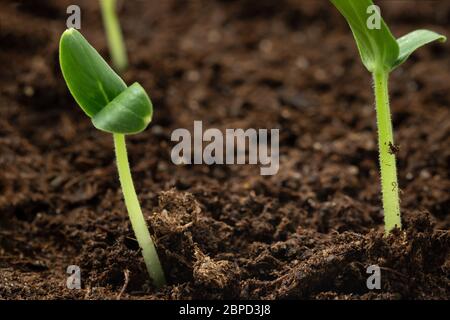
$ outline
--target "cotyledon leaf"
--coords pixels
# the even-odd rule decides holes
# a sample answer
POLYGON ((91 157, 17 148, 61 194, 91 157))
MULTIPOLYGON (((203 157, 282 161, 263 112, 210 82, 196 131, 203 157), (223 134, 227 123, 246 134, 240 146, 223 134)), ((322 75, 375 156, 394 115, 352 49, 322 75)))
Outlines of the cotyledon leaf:
POLYGON ((416 50, 421 47, 429 43, 436 41, 445 42, 447 37, 432 31, 420 29, 409 33, 397 39, 398 44, 400 49, 399 54, 397 60, 393 66, 393 69, 401 64, 406 61, 411 54, 416 50))
POLYGON ((112 133, 120 133, 127 134, 136 133, 144 130, 150 122, 152 117, 152 104, 145 91, 139 83, 134 83, 120 94, 92 118, 92 122, 95 127, 100 130, 112 133))
POLYGON ((334 5, 346 19, 351 29, 357 44, 363 64, 370 72, 374 72, 376 68, 384 68, 389 70, 398 58, 399 51, 399 47, 396 40, 387 26, 383 19, 379 16, 380 22, 379 29, 375 28, 369 28, 367 22, 370 16, 374 14, 369 11, 370 7, 374 5, 371 0, 330 0, 334 5))
POLYGON ((91 117, 101 110, 105 105, 111 101, 118 95, 128 87, 123 81, 80 33, 76 29, 70 28, 63 33, 60 40, 60 49, 59 54, 61 70, 68 87, 74 98, 87 115, 91 117))
POLYGON ((95 127, 100 130, 113 133, 131 134, 143 131, 151 120, 153 110, 151 101, 142 86, 136 83, 127 88, 125 83, 77 30, 71 28, 65 31, 61 37, 60 44, 60 64, 64 78, 73 97, 86 114, 91 118, 95 127))
POLYGON ((404 62, 417 49, 424 45, 437 40, 442 42, 446 40, 446 37, 429 30, 416 30, 396 40, 382 18, 380 12, 378 17, 380 23, 379 28, 369 28, 368 21, 375 12, 370 8, 374 8, 372 0, 330 0, 346 19, 352 31, 359 50, 362 62, 370 72, 380 71, 384 70, 390 72, 404 62))

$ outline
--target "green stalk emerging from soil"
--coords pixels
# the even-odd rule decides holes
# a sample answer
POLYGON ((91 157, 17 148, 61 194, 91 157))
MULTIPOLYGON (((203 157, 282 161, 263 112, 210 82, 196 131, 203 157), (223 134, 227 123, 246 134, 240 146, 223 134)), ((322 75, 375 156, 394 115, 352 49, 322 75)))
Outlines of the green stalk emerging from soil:
POLYGON ((374 80, 378 132, 379 156, 383 209, 384 209, 385 232, 388 233, 395 228, 401 228, 400 203, 396 164, 395 148, 389 102, 388 81, 390 72, 403 63, 414 51, 422 46, 434 41, 445 41, 446 37, 428 30, 416 30, 396 40, 381 16, 379 7, 375 6, 371 0, 330 0, 346 19, 353 33, 363 64, 372 75, 374 80))
POLYGON ((93 124, 97 129, 113 134, 118 172, 126 207, 129 215, 132 227, 139 245, 142 251, 147 270, 154 284, 158 287, 165 285, 165 277, 154 244, 147 227, 133 183, 128 160, 125 139, 125 135, 138 133, 143 131, 151 121, 153 112, 153 106, 147 94, 140 84, 135 83, 128 87, 79 32, 74 29, 70 29, 65 31, 61 37, 60 46, 60 64, 64 78, 71 93, 84 112, 90 117, 93 124))
POLYGON ((130 170, 128 159, 125 139, 125 135, 113 133, 117 166, 121 185, 125 202, 131 223, 133 229, 140 247, 142 250, 143 257, 149 274, 154 283, 158 287, 165 285, 165 277, 153 242, 143 215, 141 209, 137 195, 134 186, 130 170))
POLYGON ((379 161, 381 176, 381 184, 383 208, 385 213, 384 217, 385 229, 389 231, 396 227, 401 228, 401 223, 399 203, 399 192, 397 176, 396 159, 394 148, 394 141, 391 117, 389 101, 388 84, 389 73, 385 71, 377 71, 373 73, 375 92, 376 107, 378 134, 379 161))
POLYGON ((100 0, 101 10, 106 32, 107 36, 108 44, 110 49, 112 62, 115 68, 118 72, 122 72, 127 68, 128 62, 126 48, 124 44, 122 33, 116 12, 116 0, 100 0))

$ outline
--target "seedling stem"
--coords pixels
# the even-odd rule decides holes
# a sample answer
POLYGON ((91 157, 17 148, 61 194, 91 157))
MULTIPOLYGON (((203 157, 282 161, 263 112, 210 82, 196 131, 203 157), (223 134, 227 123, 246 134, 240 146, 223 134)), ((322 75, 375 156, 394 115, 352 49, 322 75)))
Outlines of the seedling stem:
POLYGON ((132 227, 139 245, 142 250, 143 257, 149 274, 158 288, 165 284, 165 277, 157 253, 142 212, 134 186, 130 170, 125 139, 125 135, 114 133, 113 136, 115 148, 117 166, 122 190, 124 196, 125 204, 127 208, 132 227))
POLYGON ((383 70, 373 72, 375 91, 376 109, 378 133, 379 158, 381 177, 381 184, 384 214, 385 229, 387 233, 396 227, 401 228, 400 210, 399 203, 400 203, 396 164, 396 157, 394 152, 392 152, 390 146, 394 145, 394 141, 391 117, 389 101, 388 86, 389 73, 383 70))
POLYGON ((116 0, 100 0, 102 15, 105 26, 109 48, 110 48, 112 62, 117 72, 123 72, 127 67, 128 63, 127 54, 123 39, 122 33, 116 12, 116 0))

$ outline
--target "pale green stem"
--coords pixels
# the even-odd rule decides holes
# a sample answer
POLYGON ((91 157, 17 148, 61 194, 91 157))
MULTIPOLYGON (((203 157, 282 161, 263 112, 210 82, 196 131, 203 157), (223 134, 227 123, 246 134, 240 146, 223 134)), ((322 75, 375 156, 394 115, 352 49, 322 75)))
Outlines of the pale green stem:
POLYGON ((116 0, 100 0, 102 15, 106 31, 108 43, 110 49, 112 62, 115 68, 119 72, 123 72, 126 68, 128 63, 127 58, 127 54, 123 39, 119 21, 117 17, 116 10, 116 0))
POLYGON ((384 212, 385 232, 388 233, 396 227, 401 228, 400 206, 398 180, 397 179, 396 158, 391 146, 394 146, 394 142, 392 125, 389 102, 388 85, 389 74, 385 71, 377 71, 373 73, 375 90, 376 108, 378 133, 379 157, 381 177, 382 197, 384 212))
POLYGON ((113 134, 118 172, 124 198, 133 230, 135 234, 138 243, 141 249, 148 272, 155 285, 159 287, 165 286, 165 279, 161 264, 152 239, 148 230, 146 222, 142 213, 141 209, 132 179, 128 159, 126 147, 125 136, 122 134, 113 134))

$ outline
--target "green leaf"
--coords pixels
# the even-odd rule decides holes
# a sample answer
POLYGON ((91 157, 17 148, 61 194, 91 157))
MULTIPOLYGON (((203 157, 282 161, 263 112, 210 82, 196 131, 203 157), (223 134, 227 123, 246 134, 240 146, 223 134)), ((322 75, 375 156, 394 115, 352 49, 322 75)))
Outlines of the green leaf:
POLYGON ((152 113, 152 104, 145 91, 140 84, 134 83, 119 95, 92 118, 92 122, 95 127, 100 130, 112 133, 120 133, 125 134, 136 133, 144 130, 151 121, 152 113))
POLYGON ((77 102, 84 111, 89 117, 93 116, 118 95, 127 88, 126 84, 122 80, 79 32, 72 28, 65 31, 62 35, 60 41, 60 64, 64 78, 70 91, 77 102))
POLYGON ((371 0, 330 0, 346 19, 352 31, 358 47, 362 61, 366 68, 372 73, 377 69, 390 70, 392 65, 396 62, 399 52, 399 47, 397 42, 382 18, 379 16, 379 28, 368 28, 368 22, 369 18, 373 17, 376 13, 372 11, 368 11, 369 7, 374 5, 371 0))
POLYGON ((423 46, 429 43, 436 41, 445 42, 447 37, 432 31, 426 30, 416 30, 405 35, 396 40, 398 44, 400 49, 398 58, 392 68, 395 68, 407 60, 407 59, 414 51, 423 46))
POLYGON ((369 28, 370 22, 367 22, 377 14, 368 8, 374 5, 372 0, 330 0, 346 19, 352 31, 358 47, 362 61, 365 66, 370 72, 381 71, 391 71, 407 60, 411 53, 420 47, 437 40, 442 42, 446 41, 446 37, 428 30, 417 30, 406 35, 396 40, 380 15, 378 16, 380 24, 378 28, 369 28))
POLYGON ((127 88, 126 84, 111 68, 98 53, 76 29, 68 29, 62 34, 60 42, 60 64, 64 78, 71 93, 84 112, 91 118, 95 127, 100 130, 112 133, 131 134, 143 131, 151 121, 153 110, 152 104, 147 94, 140 84, 136 83, 127 88))

